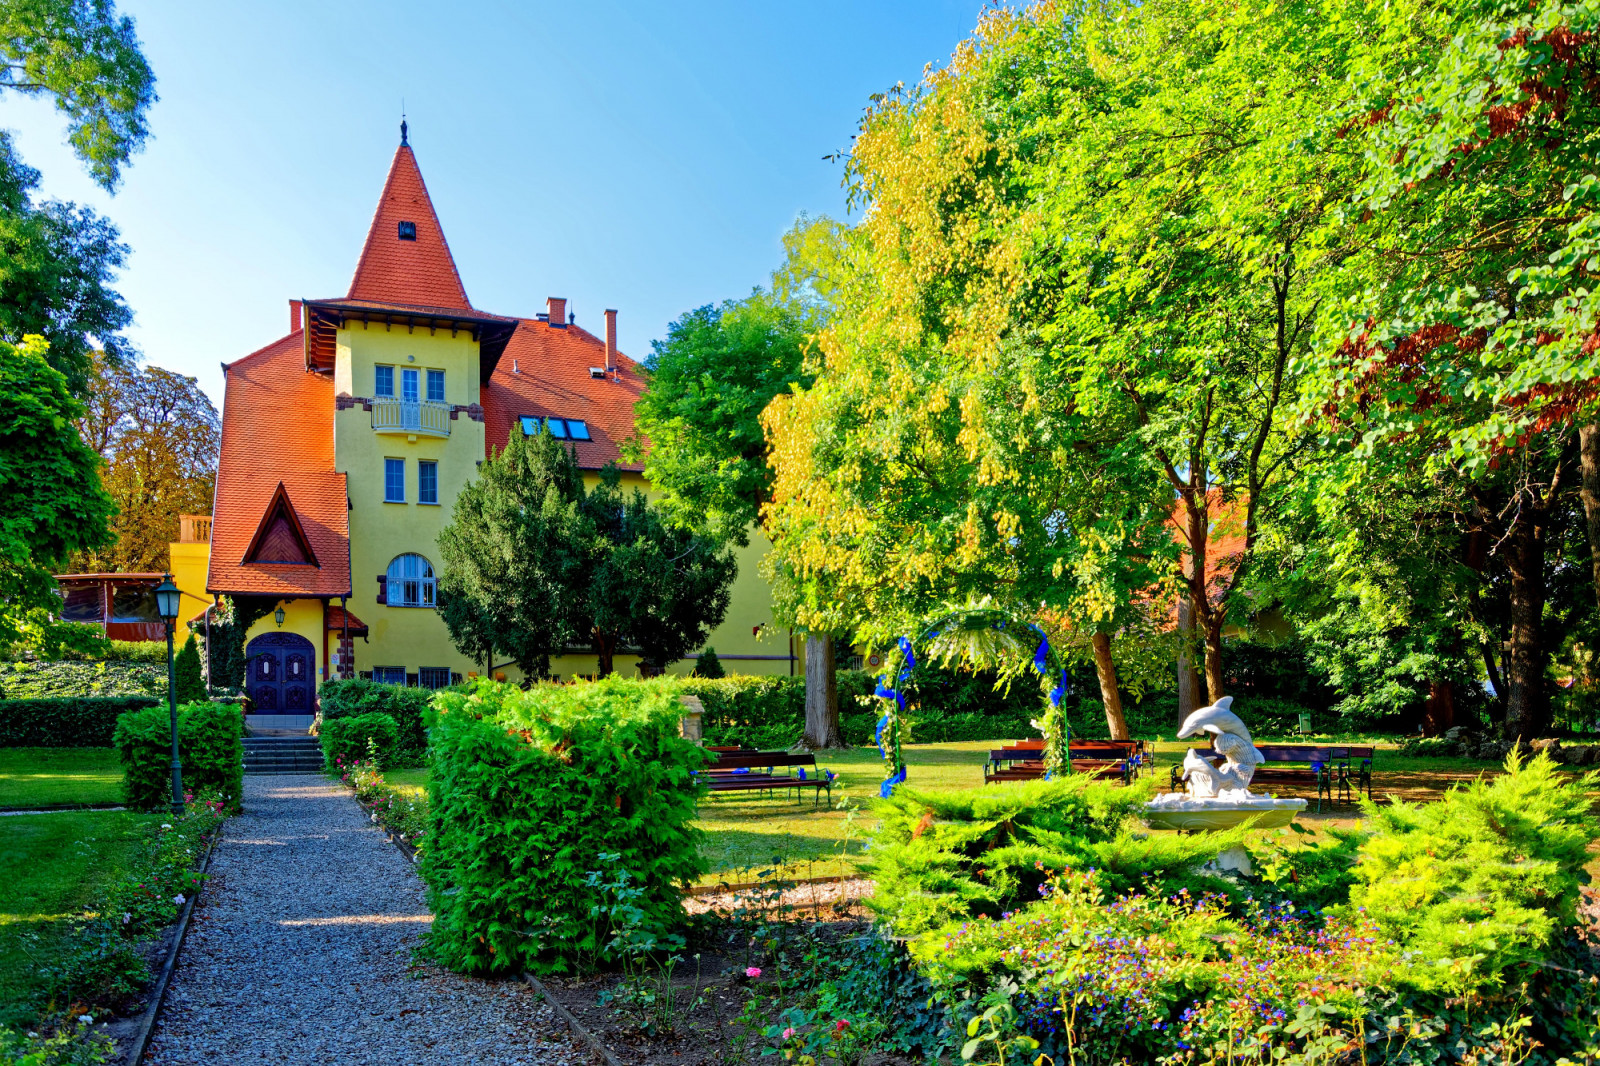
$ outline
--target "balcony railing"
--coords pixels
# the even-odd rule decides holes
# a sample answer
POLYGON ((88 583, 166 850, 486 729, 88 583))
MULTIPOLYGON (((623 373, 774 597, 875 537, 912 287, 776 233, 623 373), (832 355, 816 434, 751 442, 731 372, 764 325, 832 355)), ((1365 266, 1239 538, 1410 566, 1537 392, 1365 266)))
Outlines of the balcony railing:
POLYGON ((418 434, 445 437, 450 436, 450 404, 428 401, 411 402, 380 397, 373 400, 372 407, 373 428, 376 432, 395 434, 418 434))
POLYGON ((208 543, 211 535, 212 517, 208 515, 180 515, 180 543, 208 543))

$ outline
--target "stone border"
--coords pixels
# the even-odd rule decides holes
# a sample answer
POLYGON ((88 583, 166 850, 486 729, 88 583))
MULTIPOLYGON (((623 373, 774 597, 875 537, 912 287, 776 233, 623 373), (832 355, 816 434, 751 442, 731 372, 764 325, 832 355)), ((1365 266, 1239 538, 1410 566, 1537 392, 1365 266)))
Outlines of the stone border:
POLYGON ((620 1062, 601 1040, 584 1027, 568 1009, 552 997, 539 980, 530 973, 523 971, 522 976, 523 981, 534 989, 565 1023, 574 1035, 585 1045, 602 1057, 607 1066, 623 1066, 620 1062))
POLYGON ((107 803, 103 804, 48 804, 25 807, 0 807, 0 816, 12 816, 80 811, 119 811, 127 809, 124 803, 107 803))
POLYGON ((150 1000, 141 1019, 131 1055, 123 1060, 127 1066, 140 1066, 147 1052, 165 995, 172 978, 177 960, 194 910, 202 895, 209 866, 217 845, 221 840, 224 821, 214 834, 200 868, 200 885, 186 902, 178 921, 177 930, 163 966, 152 988, 150 1000))

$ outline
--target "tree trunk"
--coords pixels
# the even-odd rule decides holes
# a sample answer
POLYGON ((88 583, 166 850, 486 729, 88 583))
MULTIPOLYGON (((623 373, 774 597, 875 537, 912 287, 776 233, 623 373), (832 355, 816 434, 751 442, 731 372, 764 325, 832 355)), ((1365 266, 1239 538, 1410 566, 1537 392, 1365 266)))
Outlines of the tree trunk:
POLYGON ((804 746, 812 750, 845 747, 840 726, 833 637, 828 634, 808 633, 806 637, 805 720, 804 746))
POLYGON ((1112 657, 1110 635, 1096 631, 1092 638, 1092 647, 1108 728, 1112 739, 1123 740, 1131 738, 1122 707, 1116 671, 1112 657))
POLYGON ((1221 609, 1211 613, 1207 620, 1205 636, 1205 665, 1206 685, 1210 704, 1214 704, 1225 696, 1222 674, 1222 633, 1225 617, 1221 609))
MULTIPOLYGON (((1213 609, 1209 601, 1206 576, 1206 562, 1208 554, 1209 522, 1208 507, 1202 502, 1197 505, 1192 494, 1184 497, 1186 512, 1189 557, 1185 575, 1187 586, 1191 626, 1204 638, 1204 672, 1208 701, 1214 703, 1223 696, 1221 649, 1221 633, 1224 617, 1220 609, 1213 609)), ((1197 705, 1200 697, 1197 690, 1193 697, 1197 705)))
POLYGON ((594 647, 597 655, 598 665, 598 676, 602 677, 609 676, 614 669, 615 638, 610 634, 601 632, 597 630, 594 634, 594 647))
POLYGON ((1422 731, 1425 736, 1434 737, 1441 735, 1454 725, 1453 685, 1450 681, 1430 681, 1429 695, 1425 704, 1422 731))
POLYGON ((1192 605, 1186 592, 1178 601, 1178 632, 1180 646, 1177 667, 1179 723, 1203 705, 1200 676, 1193 663, 1193 651, 1201 646, 1197 638, 1192 605))
POLYGON ((1508 565, 1511 574, 1510 593, 1511 626, 1507 686, 1506 738, 1527 742, 1536 738, 1548 728, 1548 703, 1544 677, 1547 653, 1542 643, 1541 620, 1546 594, 1544 571, 1545 549, 1541 516, 1530 505, 1516 516, 1509 540, 1508 565))
POLYGON ((1581 496, 1585 511, 1593 577, 1596 594, 1600 599, 1600 423, 1581 426, 1579 435, 1580 445, 1581 496))

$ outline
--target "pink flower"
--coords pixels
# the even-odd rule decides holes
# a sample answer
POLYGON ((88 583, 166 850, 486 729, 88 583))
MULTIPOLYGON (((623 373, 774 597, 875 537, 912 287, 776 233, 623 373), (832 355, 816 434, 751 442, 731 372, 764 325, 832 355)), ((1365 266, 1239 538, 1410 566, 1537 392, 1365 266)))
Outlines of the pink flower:
POLYGON ((847 1029, 850 1023, 845 1019, 838 1019, 835 1024, 835 1032, 838 1033, 847 1029))
POLYGON ((762 972, 760 968, 756 967, 748 967, 745 971, 745 976, 752 979, 759 978, 762 972))
POLYGON ((792 1027, 787 1027, 783 1032, 782 1037, 786 1040, 793 1038, 796 1032, 796 1030, 792 1027))

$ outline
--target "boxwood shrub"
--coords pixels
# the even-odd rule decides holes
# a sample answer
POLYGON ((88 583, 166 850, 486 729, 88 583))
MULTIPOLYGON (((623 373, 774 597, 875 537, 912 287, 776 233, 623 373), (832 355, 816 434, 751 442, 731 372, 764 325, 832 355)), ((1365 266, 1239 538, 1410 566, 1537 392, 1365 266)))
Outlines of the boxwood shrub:
POLYGON ((398 748, 398 729, 393 718, 387 714, 375 712, 356 716, 325 720, 321 726, 320 738, 327 771, 337 772, 369 756, 369 743, 375 746, 379 769, 392 767, 398 748))
MULTIPOLYGON (((237 812, 241 805, 243 765, 243 719, 237 706, 212 703, 191 703, 178 708, 179 757, 185 791, 196 794, 203 790, 216 790, 230 811, 237 812)), ((170 756, 171 733, 168 708, 159 706, 124 713, 117 719, 113 741, 125 772, 124 791, 128 805, 141 810, 157 810, 171 801, 170 756)))
POLYGON ((111 747, 119 714, 158 705, 158 699, 150 696, 129 697, 20 699, 0 700, 0 747, 111 747))
POLYGON ((700 786, 694 774, 706 761, 706 752, 678 736, 682 708, 672 679, 632 680, 612 679, 568 685, 539 684, 528 690, 488 681, 434 695, 431 729, 430 823, 419 864, 435 919, 428 938, 437 960, 457 971, 485 973, 566 972, 605 960, 612 937, 623 933, 635 945, 672 934, 684 921, 680 890, 703 872, 699 830, 693 826, 700 786))
POLYGON ((338 679, 324 682, 318 691, 323 722, 375 713, 386 714, 394 720, 397 730, 389 765, 418 765, 425 758, 427 746, 424 716, 433 693, 426 689, 380 683, 364 679, 338 679))

